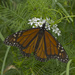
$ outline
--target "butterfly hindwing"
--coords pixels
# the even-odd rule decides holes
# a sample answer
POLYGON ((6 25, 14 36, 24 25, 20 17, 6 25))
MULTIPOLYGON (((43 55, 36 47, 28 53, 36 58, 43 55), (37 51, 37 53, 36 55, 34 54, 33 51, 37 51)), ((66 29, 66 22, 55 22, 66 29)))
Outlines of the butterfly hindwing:
POLYGON ((45 61, 47 59, 45 47, 45 39, 44 35, 41 35, 41 38, 37 49, 35 53, 36 54, 36 58, 41 61, 45 61))
POLYGON ((21 52, 22 52, 24 56, 28 56, 33 52, 34 54, 36 44, 37 42, 38 36, 36 36, 31 42, 28 46, 29 47, 21 48, 21 52))

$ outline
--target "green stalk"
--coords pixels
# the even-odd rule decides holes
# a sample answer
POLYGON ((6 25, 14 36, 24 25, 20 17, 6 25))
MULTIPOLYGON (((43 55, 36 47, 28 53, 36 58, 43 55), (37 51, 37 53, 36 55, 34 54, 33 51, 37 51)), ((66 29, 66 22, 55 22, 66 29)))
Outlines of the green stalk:
POLYGON ((7 56, 10 49, 10 47, 9 45, 5 54, 5 56, 3 62, 1 71, 1 75, 3 75, 3 73, 4 69, 7 56))
POLYGON ((70 60, 67 65, 66 71, 66 75, 69 75, 70 63, 71 65, 72 60, 70 60))
MULTIPOLYGON (((7 56, 10 49, 10 46, 6 46, 8 47, 6 52, 5 55, 3 62, 1 71, 1 75, 3 75, 3 73, 4 69, 7 56)), ((0 33, 0 37, 3 42, 4 40, 4 38, 1 32, 0 33)))

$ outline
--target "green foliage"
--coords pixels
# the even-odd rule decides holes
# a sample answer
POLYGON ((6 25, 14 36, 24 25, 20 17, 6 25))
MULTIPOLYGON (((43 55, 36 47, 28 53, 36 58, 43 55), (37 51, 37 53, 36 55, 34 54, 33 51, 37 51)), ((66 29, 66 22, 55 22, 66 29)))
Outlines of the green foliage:
POLYGON ((0 66, 1 74, 3 74, 5 68, 6 70, 8 66, 13 65, 19 70, 17 72, 14 68, 14 70, 11 69, 4 73, 4 75, 63 75, 67 74, 74 75, 75 73, 75 28, 74 24, 75 24, 73 17, 75 17, 75 9, 74 5, 75 1, 71 0, 40 0, 22 0, 24 1, 18 0, 9 0, 1 2, 0 7, 0 40, 0 66), (32 54, 30 58, 24 57, 26 58, 22 57, 21 58, 22 54, 18 53, 20 52, 18 48, 12 47, 11 48, 7 46, 6 48, 5 45, 3 43, 4 38, 9 35, 20 30, 23 30, 31 28, 32 27, 28 24, 28 20, 32 18, 35 17, 44 17, 42 18, 50 17, 55 21, 54 24, 59 23, 59 27, 62 32, 62 36, 57 38, 64 47, 69 57, 69 59, 72 59, 72 62, 69 62, 68 64, 60 62, 60 61, 53 59, 50 60, 46 62, 42 62, 35 60, 35 58, 33 54, 32 54), (67 69, 66 70, 66 65, 68 65, 67 69), (6 59, 7 57, 7 61, 6 59), (2 65, 3 63, 3 67, 2 65))

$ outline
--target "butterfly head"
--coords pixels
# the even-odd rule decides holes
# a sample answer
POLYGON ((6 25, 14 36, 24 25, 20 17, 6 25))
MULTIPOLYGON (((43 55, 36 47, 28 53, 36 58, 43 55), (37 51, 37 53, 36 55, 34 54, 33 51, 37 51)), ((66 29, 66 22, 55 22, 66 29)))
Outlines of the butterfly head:
POLYGON ((46 21, 42 26, 43 31, 45 29, 46 21))

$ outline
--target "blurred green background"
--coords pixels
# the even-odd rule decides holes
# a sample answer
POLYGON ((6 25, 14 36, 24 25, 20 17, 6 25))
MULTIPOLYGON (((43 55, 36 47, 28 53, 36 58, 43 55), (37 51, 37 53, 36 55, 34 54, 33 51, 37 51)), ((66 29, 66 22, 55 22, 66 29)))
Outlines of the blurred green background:
POLYGON ((6 75, 64 75, 68 74, 71 75, 75 75, 75 0, 0 0, 0 73, 6 75), (25 59, 22 54, 21 54, 19 49, 15 47, 10 47, 6 46, 3 42, 5 38, 13 33, 14 33, 20 30, 23 30, 31 28, 32 27, 28 24, 28 20, 34 17, 36 17, 41 18, 39 17, 46 18, 46 17, 50 18, 56 22, 53 23, 58 24, 58 26, 61 31, 62 36, 57 37, 58 41, 62 44, 69 57, 69 60, 73 60, 71 62, 67 63, 63 63, 55 59, 52 59, 46 62, 41 62, 37 60, 35 60, 35 58, 33 54, 29 58, 25 57, 25 59), (2 66, 4 62, 5 61, 3 61, 5 57, 6 57, 5 65, 4 67, 2 66), (7 58, 5 55, 5 53, 8 51, 7 58))

